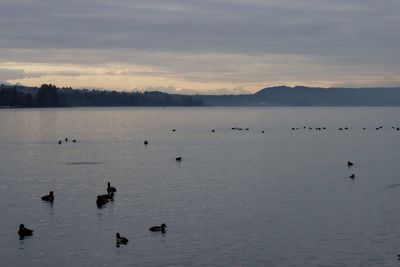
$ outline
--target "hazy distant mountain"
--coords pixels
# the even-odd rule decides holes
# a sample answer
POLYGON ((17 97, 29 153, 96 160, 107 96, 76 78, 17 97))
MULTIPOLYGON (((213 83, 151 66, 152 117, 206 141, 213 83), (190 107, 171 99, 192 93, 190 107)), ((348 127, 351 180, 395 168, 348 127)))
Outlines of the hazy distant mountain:
POLYGON ((205 105, 216 106, 400 106, 400 88, 319 88, 298 86, 294 87, 279 86, 275 87, 265 88, 253 94, 241 95, 231 95, 219 96, 203 95, 199 96, 205 105))

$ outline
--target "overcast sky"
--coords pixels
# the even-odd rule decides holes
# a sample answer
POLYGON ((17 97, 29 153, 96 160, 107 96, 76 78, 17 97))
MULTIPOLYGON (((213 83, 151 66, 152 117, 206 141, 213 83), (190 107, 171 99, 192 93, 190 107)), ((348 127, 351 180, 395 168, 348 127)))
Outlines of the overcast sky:
POLYGON ((46 82, 62 86, 104 88, 122 90, 155 89, 173 92, 248 92, 253 92, 265 87, 277 85, 340 86, 400 86, 400 0, 394 0, 186 0, 28 0, 0 0, 0 81, 36 86, 46 82))

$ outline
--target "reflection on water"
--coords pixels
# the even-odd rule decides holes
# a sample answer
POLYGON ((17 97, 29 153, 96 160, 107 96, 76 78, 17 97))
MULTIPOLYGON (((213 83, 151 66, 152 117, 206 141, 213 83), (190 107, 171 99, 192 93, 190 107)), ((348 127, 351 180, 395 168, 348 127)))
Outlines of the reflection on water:
POLYGON ((55 262, 61 266, 116 266, 342 266, 397 266, 397 256, 400 252, 398 219, 400 215, 399 187, 400 153, 397 146, 399 134, 390 127, 398 124, 399 108, 145 108, 0 110, 0 129, 0 166, 2 215, 0 219, 0 257, 3 266, 47 266, 55 262), (108 181, 118 189, 115 200, 98 209, 96 205, 96 195, 106 194, 108 181), (21 223, 34 230, 34 236, 19 241, 17 231, 21 223), (165 234, 152 233, 147 229, 164 221, 170 228, 165 234), (123 233, 129 240, 128 245, 115 248, 115 232, 123 233), (62 136, 74 136, 80 143, 60 146, 56 143, 62 136), (41 201, 40 196, 53 189, 56 197, 53 205, 41 201), (326 129, 313 131, 302 128, 304 124, 314 129, 323 125, 326 129), (355 165, 348 169, 347 161, 353 161, 355 165), (376 125, 384 126, 378 131, 374 129, 376 125), (231 127, 243 127, 241 132, 231 127), (152 140, 146 147, 144 140, 152 140), (348 179, 353 172, 356 179, 348 179), (348 130, 337 130, 348 125, 348 130), (181 155, 182 162, 174 160, 181 155))

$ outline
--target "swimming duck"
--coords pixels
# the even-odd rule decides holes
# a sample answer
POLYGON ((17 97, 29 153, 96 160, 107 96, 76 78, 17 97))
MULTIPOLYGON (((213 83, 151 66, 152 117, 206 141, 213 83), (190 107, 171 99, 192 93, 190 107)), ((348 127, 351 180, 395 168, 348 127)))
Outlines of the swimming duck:
POLYGON ((54 197, 54 192, 52 191, 50 191, 48 195, 45 195, 40 198, 44 201, 46 201, 53 202, 55 198, 54 197))
POLYGON ((349 167, 354 165, 352 162, 348 161, 347 163, 347 167, 348 165, 349 167))
POLYGON ((177 156, 176 161, 182 161, 182 157, 178 157, 177 156))
POLYGON ((149 144, 147 140, 145 140, 144 143, 144 145, 148 145, 149 144))
POLYGON ((72 142, 75 143, 76 143, 76 139, 73 139, 72 142))
POLYGON ((109 193, 113 193, 117 191, 115 187, 110 186, 110 182, 108 182, 107 185, 107 192, 109 193))
POLYGON ((20 237, 20 239, 22 239, 26 236, 31 236, 33 234, 33 230, 26 228, 25 228, 24 224, 20 224, 18 234, 20 237))
POLYGON ((354 179, 355 179, 355 174, 352 174, 352 176, 351 174, 349 178, 354 179))
POLYGON ((68 138, 66 136, 65 141, 66 142, 68 142, 68 138))
POLYGON ((60 141, 59 139, 58 144, 61 145, 62 143, 61 139, 60 141))
POLYGON ((153 232, 157 232, 162 231, 160 232, 165 233, 167 227, 166 224, 162 223, 164 224, 161 224, 161 226, 154 226, 149 228, 148 230, 153 232))
POLYGON ((114 195, 111 191, 111 193, 102 195, 98 195, 96 201, 97 206, 100 208, 104 205, 110 201, 113 201, 114 199, 114 195))
POLYGON ((121 237, 119 233, 116 233, 116 244, 118 245, 122 244, 126 245, 127 244, 129 240, 125 237, 121 237))

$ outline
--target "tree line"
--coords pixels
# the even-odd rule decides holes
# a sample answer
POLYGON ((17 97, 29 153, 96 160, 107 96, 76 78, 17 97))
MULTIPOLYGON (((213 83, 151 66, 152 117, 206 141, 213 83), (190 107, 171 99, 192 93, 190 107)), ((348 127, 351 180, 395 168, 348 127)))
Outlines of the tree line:
POLYGON ((0 107, 67 107, 114 106, 202 106, 204 102, 195 96, 177 95, 158 92, 123 92, 99 90, 78 89, 66 88, 58 88, 54 85, 50 84, 42 84, 39 88, 33 87, 14 86, 0 85, 0 107))

